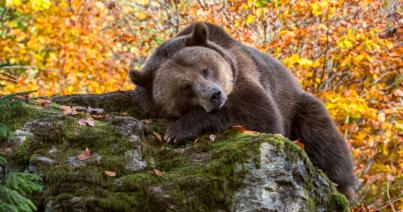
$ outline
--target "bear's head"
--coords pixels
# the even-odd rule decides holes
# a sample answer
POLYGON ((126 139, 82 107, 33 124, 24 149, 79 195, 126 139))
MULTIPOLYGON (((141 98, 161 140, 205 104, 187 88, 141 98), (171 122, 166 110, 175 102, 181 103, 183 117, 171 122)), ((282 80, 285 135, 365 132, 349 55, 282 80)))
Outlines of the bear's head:
POLYGON ((208 32, 207 27, 203 24, 196 24, 191 34, 178 37, 160 46, 152 56, 148 60, 145 66, 148 70, 138 71, 132 71, 130 74, 133 81, 137 86, 149 87, 154 101, 162 109, 163 113, 169 116, 178 117, 184 114, 194 107, 202 107, 207 113, 224 106, 228 96, 232 91, 235 79, 232 61, 228 55, 223 49, 208 40, 208 32))

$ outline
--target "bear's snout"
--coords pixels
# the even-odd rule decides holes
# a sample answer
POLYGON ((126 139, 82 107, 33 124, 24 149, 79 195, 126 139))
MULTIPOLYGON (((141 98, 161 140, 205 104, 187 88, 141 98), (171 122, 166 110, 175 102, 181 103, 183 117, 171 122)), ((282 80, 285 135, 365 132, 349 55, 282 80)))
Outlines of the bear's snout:
POLYGON ((212 104, 216 106, 216 108, 219 108, 223 106, 226 100, 225 94, 219 89, 216 89, 216 88, 212 90, 209 95, 209 100, 212 104))
POLYGON ((203 80, 201 81, 197 81, 193 84, 193 88, 196 95, 198 99, 199 105, 203 107, 206 112, 210 112, 216 109, 220 109, 225 103, 227 99, 226 95, 220 86, 214 82, 212 82, 207 80, 203 80))

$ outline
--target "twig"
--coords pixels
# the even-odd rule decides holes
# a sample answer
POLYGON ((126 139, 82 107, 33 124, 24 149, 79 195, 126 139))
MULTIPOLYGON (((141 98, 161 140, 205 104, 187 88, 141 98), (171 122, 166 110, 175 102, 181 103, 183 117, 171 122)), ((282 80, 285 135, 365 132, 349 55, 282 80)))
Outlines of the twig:
MULTIPOLYGON (((368 173, 368 172, 372 166, 373 162, 374 164, 374 159, 375 155, 373 154, 368 160, 367 165, 361 172, 359 175, 359 179, 360 178, 368 173)), ((360 182, 356 191, 357 191, 361 190, 365 183, 361 182, 360 182)))
POLYGON ((0 77, 0 81, 7 81, 12 83, 16 83, 18 82, 14 79, 0 77))
POLYGON ((60 71, 56 69, 41 68, 34 66, 28 66, 18 65, 15 65, 11 66, 1 66, 0 69, 37 69, 47 71, 60 71))
POLYGON ((176 33, 177 33, 179 32, 180 18, 179 10, 178 5, 178 0, 174 0, 175 7, 176 17, 176 24, 175 29, 176 27, 176 33))
POLYGON ((328 68, 327 64, 328 62, 328 51, 330 47, 329 48, 329 43, 330 25, 329 14, 329 10, 328 8, 327 15, 327 22, 326 41, 326 47, 324 53, 324 58, 325 60, 323 64, 321 76, 320 74, 320 82, 318 86, 319 90, 321 86, 320 86, 322 82, 325 75, 326 71, 328 68))
POLYGON ((384 208, 390 206, 388 205, 393 204, 398 201, 403 200, 403 197, 399 197, 395 198, 386 204, 378 208, 374 208, 378 211, 379 211, 384 208))
POLYGON ((4 72, 0 72, 0 76, 3 76, 9 79, 13 79, 16 80, 17 78, 17 77, 11 74, 4 72))
POLYGON ((388 202, 393 212, 397 212, 396 211, 394 207, 392 202, 391 202, 389 190, 390 184, 390 179, 388 176, 387 188, 386 192, 387 194, 388 202))

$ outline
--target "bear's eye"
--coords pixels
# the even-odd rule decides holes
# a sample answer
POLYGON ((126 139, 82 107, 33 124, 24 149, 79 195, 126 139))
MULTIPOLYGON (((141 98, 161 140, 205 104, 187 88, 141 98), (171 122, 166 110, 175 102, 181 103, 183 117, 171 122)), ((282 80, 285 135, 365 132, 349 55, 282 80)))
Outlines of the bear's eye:
POLYGON ((190 92, 192 88, 192 87, 190 83, 188 83, 184 84, 184 85, 180 87, 182 91, 190 92))
POLYGON ((209 69, 207 68, 203 69, 202 70, 202 74, 205 78, 206 77, 209 75, 209 69))
POLYGON ((192 85, 189 83, 187 83, 185 84, 180 87, 180 91, 179 91, 181 95, 187 95, 185 96, 189 97, 193 96, 193 92, 192 85))

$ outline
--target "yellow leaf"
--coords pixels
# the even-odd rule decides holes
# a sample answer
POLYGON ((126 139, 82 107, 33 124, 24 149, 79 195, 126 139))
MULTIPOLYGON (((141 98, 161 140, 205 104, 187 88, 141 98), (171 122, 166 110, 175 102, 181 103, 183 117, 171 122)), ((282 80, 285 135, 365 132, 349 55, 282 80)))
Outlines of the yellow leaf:
POLYGON ((249 14, 246 20, 246 23, 251 24, 249 23, 253 23, 254 19, 254 16, 250 15, 249 14))
POLYGON ((364 55, 359 55, 355 56, 352 58, 354 63, 357 64, 358 64, 364 59, 364 55))
POLYGON ((351 48, 353 45, 351 41, 345 38, 342 39, 337 42, 337 44, 339 47, 339 48, 343 50, 351 48))
POLYGON ((46 10, 50 7, 51 3, 50 0, 31 0, 31 5, 33 9, 37 11, 46 10))
POLYGON ((312 5, 311 3, 312 13, 314 16, 318 16, 322 14, 322 8, 319 3, 313 3, 312 5))
POLYGON ((22 3, 22 1, 20 0, 6 0, 6 7, 17 7, 21 5, 22 3))

